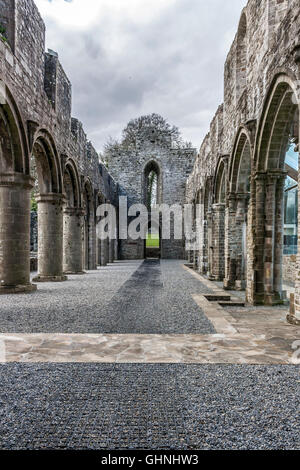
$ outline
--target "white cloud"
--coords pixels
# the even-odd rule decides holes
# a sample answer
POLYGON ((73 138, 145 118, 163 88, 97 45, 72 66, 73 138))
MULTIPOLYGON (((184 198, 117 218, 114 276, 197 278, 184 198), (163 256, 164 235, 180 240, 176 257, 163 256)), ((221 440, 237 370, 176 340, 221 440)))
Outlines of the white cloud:
POLYGON ((150 0, 75 0, 68 2, 61 0, 35 0, 46 23, 47 29, 47 46, 57 51, 61 61, 73 85, 73 114, 80 119, 97 149, 101 149, 108 136, 118 137, 130 118, 153 112, 159 113, 182 130, 184 138, 192 141, 195 146, 199 147, 203 138, 208 131, 210 121, 223 98, 223 66, 231 42, 237 29, 240 13, 247 0, 150 0))

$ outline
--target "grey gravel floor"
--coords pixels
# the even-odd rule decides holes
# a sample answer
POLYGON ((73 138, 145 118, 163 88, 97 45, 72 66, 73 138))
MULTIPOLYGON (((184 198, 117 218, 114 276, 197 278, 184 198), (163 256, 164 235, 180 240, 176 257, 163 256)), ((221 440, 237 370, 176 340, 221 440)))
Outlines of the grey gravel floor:
POLYGON ((182 261, 148 261, 144 263, 136 261, 116 263, 81 276, 70 276, 68 282, 38 284, 38 292, 31 294, 0 297, 0 333, 119 333, 168 334, 195 333, 201 334, 214 333, 214 328, 193 300, 190 294, 195 293, 208 292, 207 288, 182 268, 182 261))
POLYGON ((295 366, 201 365, 197 366, 175 365, 148 365, 42 364, 38 365, 20 364, 0 365, 0 449, 9 449, 208 449, 300 449, 300 400, 299 367, 295 366))

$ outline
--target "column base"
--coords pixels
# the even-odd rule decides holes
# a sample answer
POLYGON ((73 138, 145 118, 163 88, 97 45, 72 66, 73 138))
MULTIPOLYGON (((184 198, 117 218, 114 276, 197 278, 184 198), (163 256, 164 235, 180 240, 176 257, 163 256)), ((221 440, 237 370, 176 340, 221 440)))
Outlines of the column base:
POLYGON ((83 275, 88 274, 84 271, 78 271, 74 272, 70 271, 66 271, 65 270, 64 275, 68 276, 69 275, 83 275))
POLYGON ((60 276, 41 276, 39 275, 33 279, 33 282, 60 282, 67 281, 68 279, 68 277, 64 275, 60 276))
POLYGON ((296 315, 288 314, 287 317, 287 322, 292 325, 296 326, 300 326, 300 319, 295 316, 296 315))
POLYGON ((37 290, 37 286, 33 284, 27 284, 27 285, 7 286, 1 286, 0 289, 0 295, 17 294, 25 293, 29 293, 36 292, 37 290))
POLYGON ((232 283, 232 281, 228 279, 224 279, 224 281, 223 286, 224 290, 235 290, 235 286, 233 281, 232 283))
POLYGON ((240 291, 245 291, 246 289, 246 281, 244 280, 236 280, 235 285, 235 290, 240 291))

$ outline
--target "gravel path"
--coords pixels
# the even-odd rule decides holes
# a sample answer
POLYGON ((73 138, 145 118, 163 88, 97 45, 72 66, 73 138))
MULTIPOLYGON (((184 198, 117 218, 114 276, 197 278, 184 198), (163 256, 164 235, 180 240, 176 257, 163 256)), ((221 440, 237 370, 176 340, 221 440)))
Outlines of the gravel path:
POLYGON ((300 449, 300 399, 299 366, 264 366, 230 365, 226 366, 210 365, 193 366, 179 365, 144 365, 42 364, 38 365, 20 364, 0 365, 0 449, 9 449, 157 449, 300 449))
POLYGON ((113 264, 82 276, 70 276, 68 282, 39 284, 38 292, 28 295, 0 296, 0 333, 146 333, 155 333, 159 334, 170 333, 192 333, 205 334, 214 332, 214 328, 192 299, 191 293, 208 292, 207 288, 182 268, 182 261, 145 261, 126 261, 113 264))

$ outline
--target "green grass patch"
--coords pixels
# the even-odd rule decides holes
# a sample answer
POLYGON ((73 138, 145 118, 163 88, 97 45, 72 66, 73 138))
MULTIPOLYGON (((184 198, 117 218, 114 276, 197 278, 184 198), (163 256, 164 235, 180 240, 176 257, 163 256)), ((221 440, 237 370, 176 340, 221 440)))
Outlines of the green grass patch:
POLYGON ((146 248, 158 248, 159 250, 160 246, 159 235, 157 234, 149 234, 147 235, 146 244, 146 248))

